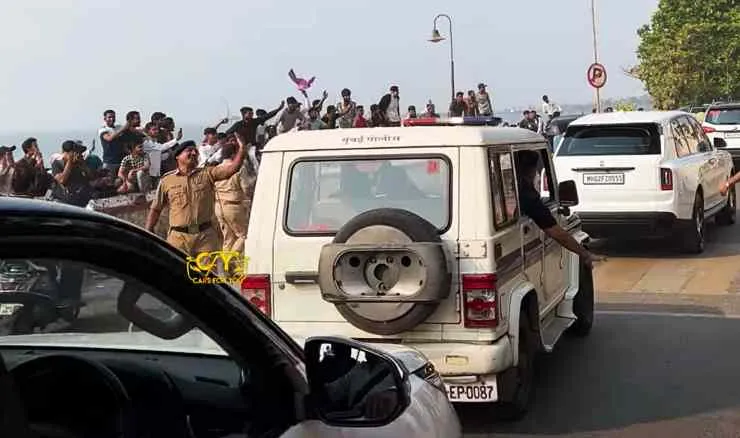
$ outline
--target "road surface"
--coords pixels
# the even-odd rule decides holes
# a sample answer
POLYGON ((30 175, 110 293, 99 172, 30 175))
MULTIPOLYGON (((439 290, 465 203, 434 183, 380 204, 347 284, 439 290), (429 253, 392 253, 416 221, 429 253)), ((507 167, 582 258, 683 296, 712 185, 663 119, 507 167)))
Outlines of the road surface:
MULTIPOLYGON (((542 356, 538 369, 536 397, 531 412, 520 422, 510 424, 494 420, 487 409, 474 406, 461 406, 459 410, 466 437, 671 437, 740 437, 740 356, 740 224, 729 228, 710 227, 707 249, 703 255, 688 256, 675 251, 661 241, 619 242, 595 242, 592 247, 595 252, 607 255, 609 259, 595 268, 598 311, 593 332, 588 339, 565 338, 551 355, 542 356)), ((50 330, 76 331, 127 330, 128 322, 112 313, 121 282, 100 277, 88 276, 87 307, 82 309, 79 321, 71 327, 49 327, 50 330)))
POLYGON ((706 253, 691 257, 674 251, 665 242, 644 240, 640 242, 594 242, 593 250, 610 258, 596 268, 597 310, 593 332, 587 339, 564 338, 553 353, 541 357, 537 375, 537 391, 531 412, 522 420, 513 424, 492 420, 489 412, 470 405, 458 408, 466 437, 671 437, 740 437, 740 319, 740 228, 740 224, 727 228, 710 227, 706 253))

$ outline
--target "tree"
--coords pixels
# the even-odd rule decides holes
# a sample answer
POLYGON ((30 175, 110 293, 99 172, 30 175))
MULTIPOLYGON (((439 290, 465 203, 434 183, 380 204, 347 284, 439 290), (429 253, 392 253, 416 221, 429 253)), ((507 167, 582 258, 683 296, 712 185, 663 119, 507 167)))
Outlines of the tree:
POLYGON ((615 111, 625 111, 623 112, 635 111, 637 110, 637 106, 634 102, 626 101, 619 101, 613 106, 615 111))
POLYGON ((642 27, 637 31, 640 41, 637 52, 639 65, 626 69, 626 73, 641 80, 654 101, 654 107, 661 109, 675 108, 684 105, 708 103, 719 98, 740 98, 740 19, 740 9, 736 0, 703 0, 700 7, 695 0, 660 0, 659 5, 649 24, 642 27))

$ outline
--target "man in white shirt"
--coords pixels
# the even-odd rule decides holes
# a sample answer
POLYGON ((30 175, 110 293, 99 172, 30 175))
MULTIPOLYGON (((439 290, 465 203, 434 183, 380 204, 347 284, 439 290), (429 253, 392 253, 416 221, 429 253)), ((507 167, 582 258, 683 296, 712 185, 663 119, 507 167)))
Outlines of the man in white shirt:
POLYGON ((222 156, 221 151, 222 145, 218 140, 218 131, 214 128, 210 127, 204 129, 204 139, 202 144, 198 146, 199 158, 198 167, 204 167, 208 164, 213 163, 220 163, 222 156))
POLYGON ((278 121, 278 134, 284 133, 299 128, 305 121, 306 117, 304 113, 300 108, 301 104, 292 96, 286 99, 287 106, 280 115, 278 121))
POLYGON ((554 113, 562 111, 559 105, 553 102, 550 102, 548 95, 542 95, 542 111, 544 115, 548 118, 548 122, 552 118, 554 113))
POLYGON ((156 178, 160 177, 161 173, 161 164, 169 155, 170 149, 174 147, 182 137, 182 133, 180 130, 175 138, 165 143, 160 143, 156 140, 159 133, 159 127, 156 123, 148 122, 145 127, 146 138, 144 139, 143 146, 144 152, 148 155, 150 163, 149 171, 151 177, 156 178))

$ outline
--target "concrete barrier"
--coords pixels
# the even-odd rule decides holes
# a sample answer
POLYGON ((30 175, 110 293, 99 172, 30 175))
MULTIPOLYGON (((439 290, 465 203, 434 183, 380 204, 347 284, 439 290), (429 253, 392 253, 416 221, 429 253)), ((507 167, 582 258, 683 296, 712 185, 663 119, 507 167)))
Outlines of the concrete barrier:
MULTIPOLYGON (((150 205, 154 197, 154 191, 145 194, 136 193, 120 195, 107 198, 97 199, 91 200, 88 204, 87 209, 96 211, 111 215, 144 228, 150 205)), ((155 229, 155 233, 161 237, 165 238, 169 227, 168 220, 168 210, 165 206, 155 229)))

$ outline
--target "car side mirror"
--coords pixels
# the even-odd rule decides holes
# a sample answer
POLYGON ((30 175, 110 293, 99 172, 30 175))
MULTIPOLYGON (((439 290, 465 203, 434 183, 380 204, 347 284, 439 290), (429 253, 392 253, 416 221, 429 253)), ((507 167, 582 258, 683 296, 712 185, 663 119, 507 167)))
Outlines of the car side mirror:
POLYGON ((568 180, 559 183, 558 188, 558 192, 559 202, 560 206, 566 207, 570 207, 578 205, 579 201, 576 184, 574 180, 568 180))
POLYGON ((714 147, 717 148, 725 148, 727 145, 724 139, 723 138, 715 137, 713 141, 714 147))
POLYGON ((314 415, 325 424, 337 427, 380 427, 391 423, 403 413, 410 404, 410 387, 408 383, 408 373, 403 365, 391 356, 379 350, 352 340, 333 337, 312 337, 305 342, 306 368, 310 391, 309 398, 309 407, 314 415))
POLYGON ((132 282, 126 282, 118 297, 117 304, 118 313, 135 325, 161 338, 169 340, 178 338, 195 328, 195 324, 188 318, 173 310, 166 305, 163 307, 160 301, 144 290, 145 286, 132 282))

